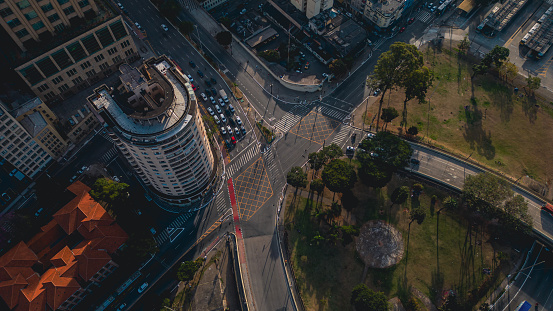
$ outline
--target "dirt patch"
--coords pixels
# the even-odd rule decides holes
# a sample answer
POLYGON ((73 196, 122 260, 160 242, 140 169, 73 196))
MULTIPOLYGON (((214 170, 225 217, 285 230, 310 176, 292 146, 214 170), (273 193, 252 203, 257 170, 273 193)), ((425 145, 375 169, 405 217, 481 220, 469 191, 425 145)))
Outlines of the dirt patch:
POLYGON ((386 268, 395 265, 403 258, 404 250, 402 234, 392 226, 381 220, 374 220, 368 222, 362 226, 359 237, 356 243, 356 248, 362 259, 370 268, 386 268))

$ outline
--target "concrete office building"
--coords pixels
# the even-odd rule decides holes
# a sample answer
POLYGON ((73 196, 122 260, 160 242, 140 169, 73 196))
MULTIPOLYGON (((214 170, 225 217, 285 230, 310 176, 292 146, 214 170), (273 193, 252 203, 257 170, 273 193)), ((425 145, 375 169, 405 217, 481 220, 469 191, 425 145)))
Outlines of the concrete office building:
POLYGON ((305 12, 307 18, 309 19, 315 16, 324 11, 333 7, 333 0, 291 0, 291 2, 296 8, 302 12, 305 12))
POLYGON ((0 24, 21 50, 15 70, 23 80, 40 99, 47 103, 61 100, 83 89, 116 70, 117 66, 128 60, 137 59, 137 49, 127 29, 121 16, 102 0, 44 0, 40 1, 28 0, 17 1, 13 0, 0 1, 0 24))
POLYGON ((49 139, 53 142, 52 136, 47 128, 48 124, 38 111, 24 117, 21 122, 17 121, 4 104, 0 101, 0 156, 11 163, 15 168, 25 174, 27 177, 32 178, 52 160, 52 157, 44 146, 43 140, 49 139))
POLYGON ((217 175, 217 158, 208 140, 195 95, 189 82, 166 56, 146 60, 140 68, 133 68, 125 63, 120 67, 122 87, 113 90, 104 85, 95 90, 93 95, 88 98, 89 103, 123 155, 153 195, 158 205, 185 208, 189 208, 195 203, 200 201, 213 184, 217 175))
MULTIPOLYGON (((370 21, 379 29, 383 29, 387 28, 400 18, 405 10, 407 8, 412 4, 413 0, 367 0, 365 4, 364 11, 364 17, 370 21)), ((360 5, 361 3, 356 2, 356 7, 360 5)))

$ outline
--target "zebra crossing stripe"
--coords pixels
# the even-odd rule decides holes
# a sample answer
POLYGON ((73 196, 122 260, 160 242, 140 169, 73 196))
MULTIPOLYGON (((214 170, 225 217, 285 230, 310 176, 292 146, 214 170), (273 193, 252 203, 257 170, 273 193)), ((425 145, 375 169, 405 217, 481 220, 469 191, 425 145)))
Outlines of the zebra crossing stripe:
POLYGON ((339 145, 348 134, 349 132, 349 128, 346 126, 342 126, 339 131, 335 136, 331 143, 333 143, 339 145))
POLYGON ((228 167, 228 175, 231 176, 241 167, 259 153, 259 148, 258 144, 254 144, 253 147, 250 148, 246 151, 240 156, 236 159, 232 161, 234 162, 228 167))
POLYGON ((289 131, 299 120, 303 116, 309 111, 309 107, 302 105, 298 105, 296 106, 295 106, 280 119, 274 126, 276 128, 280 130, 285 133, 289 131))

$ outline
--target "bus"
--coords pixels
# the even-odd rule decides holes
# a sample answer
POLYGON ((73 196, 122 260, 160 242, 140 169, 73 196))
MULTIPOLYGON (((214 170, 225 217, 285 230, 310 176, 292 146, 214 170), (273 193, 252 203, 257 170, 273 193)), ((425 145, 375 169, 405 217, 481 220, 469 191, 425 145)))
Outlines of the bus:
POLYGON ((528 311, 530 310, 532 306, 529 302, 525 301, 520 304, 519 305, 515 310, 516 311, 528 311))

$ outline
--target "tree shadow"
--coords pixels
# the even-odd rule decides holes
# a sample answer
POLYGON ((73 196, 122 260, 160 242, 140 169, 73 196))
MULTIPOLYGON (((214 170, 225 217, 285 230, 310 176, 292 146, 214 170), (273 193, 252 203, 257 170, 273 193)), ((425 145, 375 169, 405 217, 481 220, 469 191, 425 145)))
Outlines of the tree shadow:
POLYGON ((472 105, 468 105, 464 107, 464 117, 466 121, 463 136, 465 140, 469 143, 471 149, 476 151, 487 159, 490 160, 495 157, 495 148, 492 143, 491 136, 491 132, 486 133, 482 125, 483 114, 476 103, 474 99, 472 101, 472 105))
POLYGON ((490 80, 484 79, 481 84, 483 90, 491 96, 489 96, 492 105, 500 110, 500 117, 502 122, 509 122, 513 111, 515 102, 513 101, 512 92, 506 85, 490 80))
POLYGON ((430 295, 429 297, 433 302, 437 302, 440 298, 441 293, 444 287, 444 275, 439 269, 434 269, 434 270, 431 275, 431 282, 429 290, 430 295))
POLYGON ((354 194, 351 190, 347 190, 343 192, 341 199, 342 204, 343 208, 347 210, 347 211, 351 211, 352 209, 357 207, 359 203, 359 200, 354 194))
POLYGON ((521 101, 523 111, 528 118, 529 122, 533 124, 537 119, 537 113, 539 109, 539 105, 536 100, 535 96, 525 96, 521 101))

